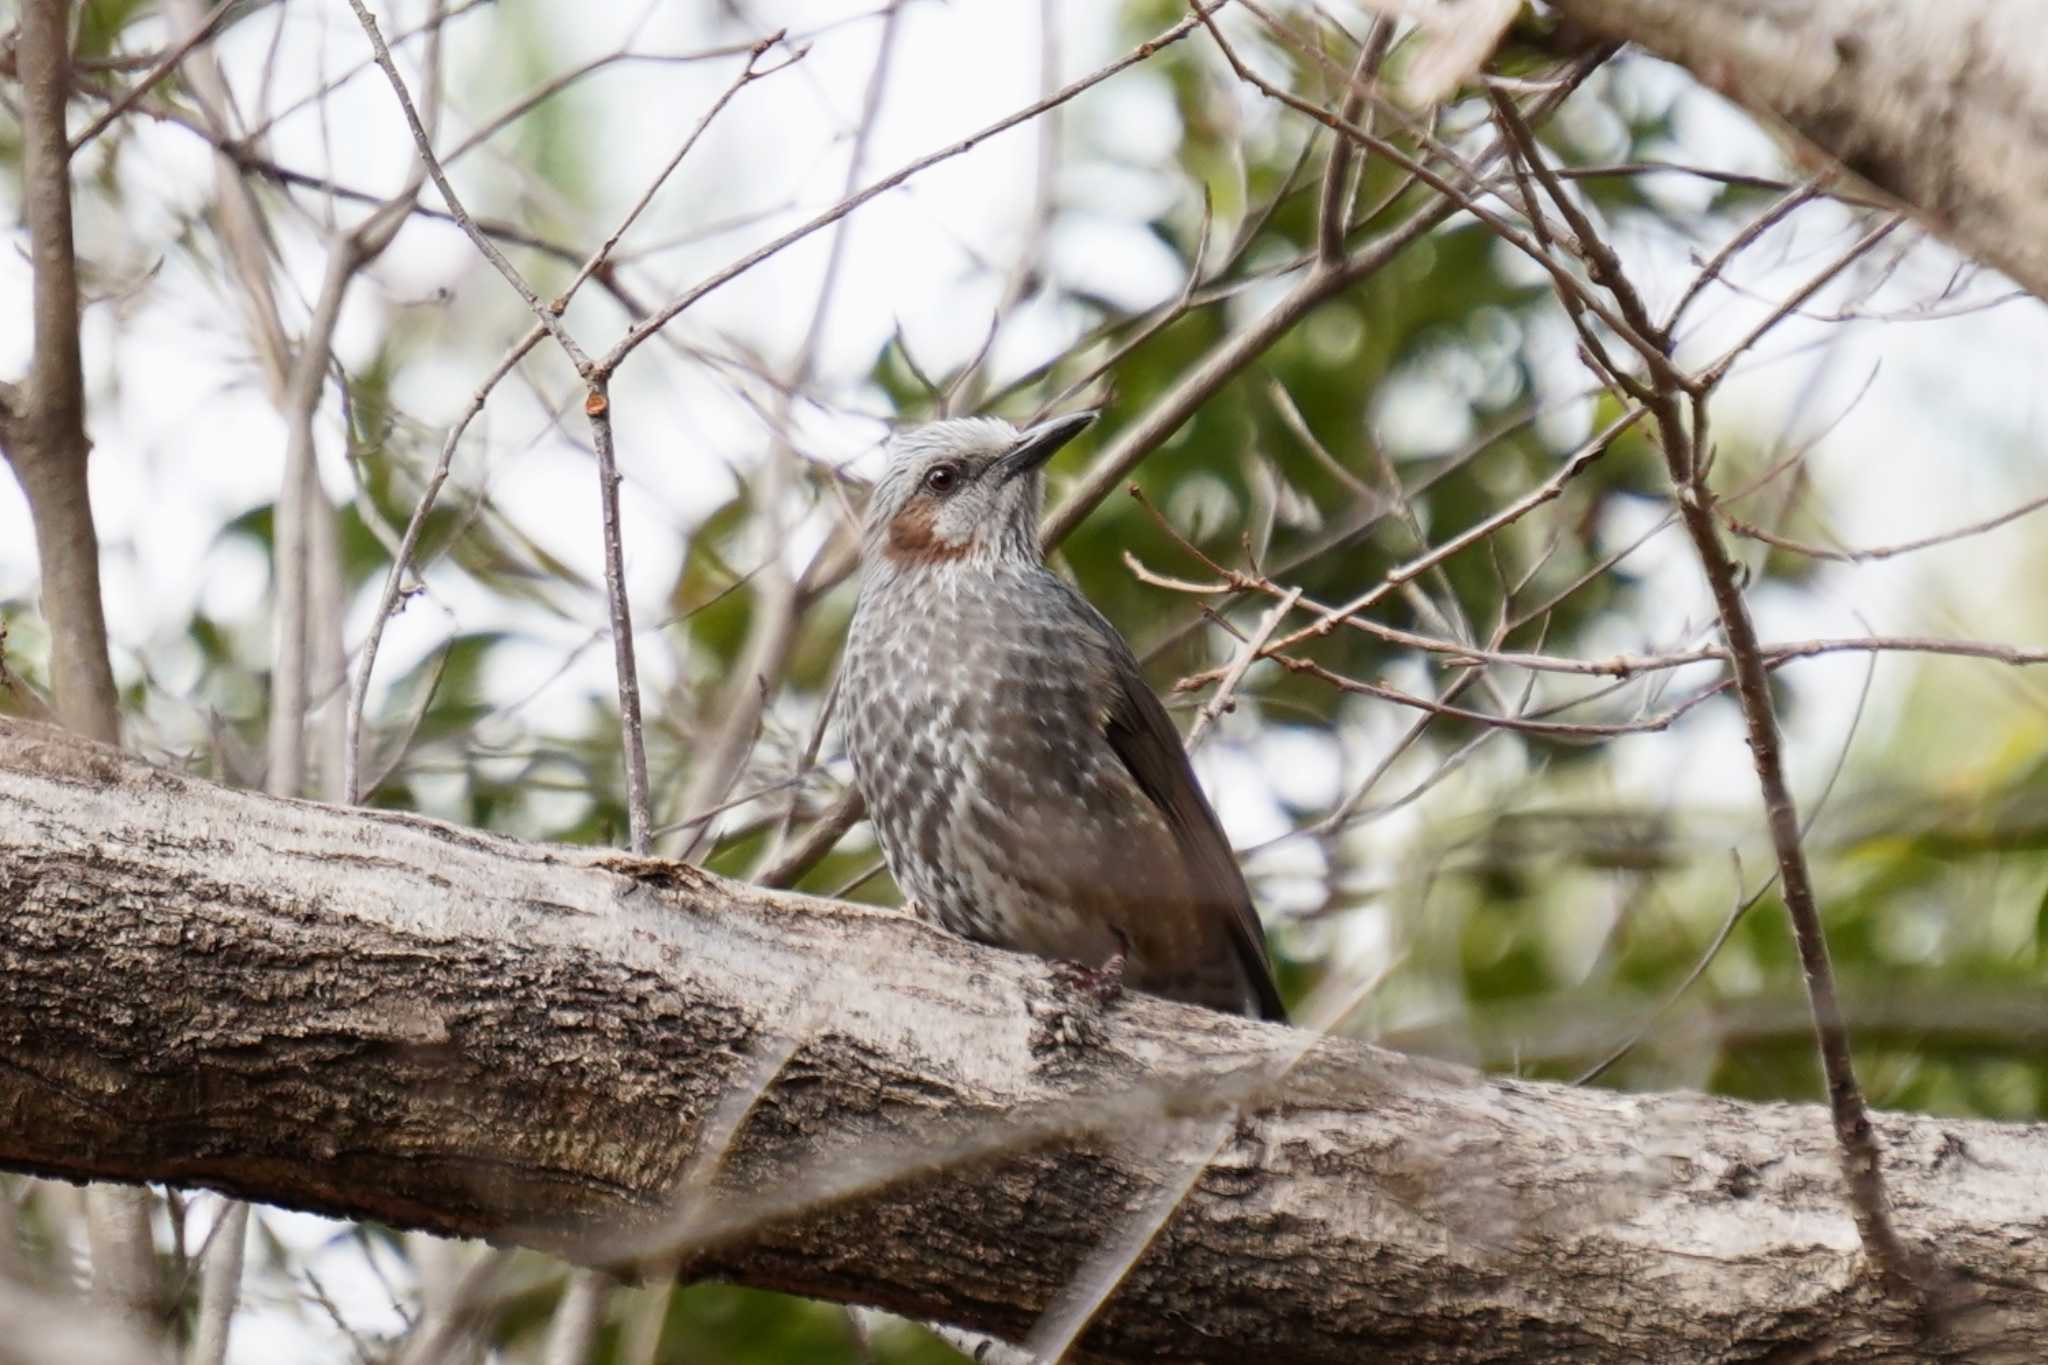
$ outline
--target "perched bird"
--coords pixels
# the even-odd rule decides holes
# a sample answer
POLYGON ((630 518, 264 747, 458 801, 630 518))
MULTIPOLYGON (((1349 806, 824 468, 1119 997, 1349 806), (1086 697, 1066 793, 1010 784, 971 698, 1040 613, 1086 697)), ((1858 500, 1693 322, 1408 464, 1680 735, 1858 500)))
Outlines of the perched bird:
POLYGON ((1198 783, 1178 734, 1116 628, 1045 565, 1037 535, 1042 465, 1094 418, 1088 412, 1052 419, 1025 430, 988 418, 944 421, 900 432, 865 512, 862 584, 842 666, 842 715, 856 776, 893 876, 921 916, 970 939, 1105 971, 1137 990, 1265 1019, 1285 1019, 1259 921, 1229 844, 1198 783))

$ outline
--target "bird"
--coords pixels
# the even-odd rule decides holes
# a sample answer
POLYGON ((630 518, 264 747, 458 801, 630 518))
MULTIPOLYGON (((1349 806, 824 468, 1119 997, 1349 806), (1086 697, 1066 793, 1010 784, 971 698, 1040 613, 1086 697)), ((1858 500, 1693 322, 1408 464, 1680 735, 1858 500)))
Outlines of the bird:
POLYGON ((888 867, 915 914, 969 940, 1050 958, 1090 974, 1109 998, 1123 987, 1247 1017, 1286 1021, 1259 918, 1228 840, 1198 781, 1181 739, 1121 633, 1046 563, 1037 534, 1044 464, 1097 416, 1085 412, 1050 418, 1022 430, 996 417, 956 418, 902 429, 894 436, 862 517, 860 583, 839 680, 845 745, 888 867))

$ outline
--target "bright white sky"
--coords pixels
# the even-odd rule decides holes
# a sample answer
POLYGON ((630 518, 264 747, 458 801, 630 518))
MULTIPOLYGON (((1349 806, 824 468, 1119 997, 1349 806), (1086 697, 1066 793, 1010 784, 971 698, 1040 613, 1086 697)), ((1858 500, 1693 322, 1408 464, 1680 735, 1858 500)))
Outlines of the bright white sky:
MULTIPOLYGON (((86 199, 79 234, 97 302, 86 318, 96 500, 118 674, 147 665, 168 697, 189 683, 197 663, 176 637, 195 607, 259 632, 268 572, 246 544, 216 538, 221 524, 274 495, 285 443, 216 262, 194 260, 178 226, 213 194, 208 153, 184 130, 137 121, 118 164, 122 216, 86 199)), ((1816 495, 1845 544, 1885 544, 1982 518, 2048 490, 2041 372, 2048 312, 2025 300, 1932 323, 1786 326, 1716 408, 1722 430, 1819 439, 1810 467, 1816 495)), ((1025 128, 935 168, 857 213, 813 386, 836 406, 798 414, 805 452, 868 469, 885 404, 858 381, 897 325, 930 371, 945 371, 977 346, 1031 221, 1039 133, 1025 128)), ((639 279, 648 298, 670 294, 836 199, 881 26, 872 16, 819 32, 800 65, 744 90, 669 184, 627 252, 742 214, 765 218, 655 256, 639 279)), ((1048 272, 1064 286, 1138 307, 1179 289, 1178 264, 1144 227, 1164 207, 1199 202, 1170 166, 1178 118, 1157 79, 1140 69, 1081 99, 1066 113, 1048 272)), ((767 442, 762 420, 729 380, 646 347, 615 382, 630 579, 643 625, 672 581, 692 523, 724 499, 767 442)), ((614 66, 560 98, 576 112, 574 196, 515 181, 509 160, 479 152, 457 167, 456 185, 474 207, 592 244, 614 223, 736 70, 730 62, 614 66)), ((1879 630, 2043 642, 2041 526, 2028 520, 1960 546, 1825 575, 1813 597, 1758 595, 1766 638, 1879 630)), ((354 294, 339 337, 342 362, 360 367, 401 309, 431 320, 399 380, 398 403, 427 428, 422 458, 524 320, 520 306, 453 228, 415 222, 354 294)), ((1030 102, 1039 94, 1039 0, 908 5, 888 96, 867 157, 868 180, 1030 102)), ((679 53, 731 38, 706 27, 717 6, 502 0, 450 25, 448 143, 546 75, 617 48, 679 53), (530 69, 505 33, 542 33, 545 71, 530 69)), ((456 477, 488 488, 519 528, 591 580, 602 577, 594 477, 586 457, 551 428, 533 384, 507 382, 464 447, 456 477)), ((511 606, 450 570, 431 577, 435 600, 393 623, 379 675, 397 677, 451 632, 509 625, 532 633, 531 646, 501 656, 492 689, 507 702, 540 686, 602 618, 565 623, 511 606)), ((1226 822, 1242 846, 1286 833, 1275 785, 1301 803, 1328 800, 1347 777, 1328 748, 1281 729, 1255 745, 1229 723, 1201 760, 1226 822)), ((400 184, 411 152, 386 87, 373 71, 274 130, 271 155, 374 191, 400 184)), ((786 364, 809 319, 829 237, 823 233, 704 301, 674 334, 786 364)), ((1723 709, 1679 731, 1613 745, 1612 796, 1662 802, 1676 789, 1746 814, 1754 795, 1733 715, 1723 709)), ((1702 356, 1844 244, 1844 216, 1820 207, 1733 273, 1749 294, 1716 291, 1700 311, 1702 356)), ((367 52, 346 6, 288 6, 271 82, 278 107, 367 52)), ((1865 664, 1846 657, 1803 665, 1798 678, 1828 704, 1802 708, 1792 740, 1796 777, 1818 782, 1839 745, 1865 664)), ((1713 96, 1681 94, 1672 156, 1736 169, 1776 170, 1769 144, 1713 96)), ((1518 771, 1505 745, 1363 839, 1397 862, 1425 824, 1472 810, 1518 771)), ((236 1361, 345 1357, 342 1338, 301 1303, 257 1303, 237 1331, 236 1361)), ((1385 396, 1382 435, 1395 451, 1457 443, 1456 377, 1434 376, 1385 396)), ((1617 621, 1611 647, 1636 650, 1707 614, 1688 552, 1667 536, 1633 562, 1674 605, 1657 638, 1617 621)), ((1958 671, 1957 763, 1975 761, 2013 708, 2041 703, 1980 667, 1958 671)), ((1005 326, 993 365, 1010 374, 1063 346, 1083 324, 1078 309, 1037 303, 1005 326)), ((1057 0, 1062 80, 1107 61, 1118 39, 1111 4, 1057 0)), ((358 1249, 346 1243, 314 1261, 325 1286, 364 1331, 396 1325, 358 1249)), ((0 254, 1 373, 20 375, 28 352, 28 268, 19 249, 0 254)), ((0 479, 0 600, 35 591, 28 516, 14 485, 0 479)), ((1935 296, 1956 264, 1943 248, 1916 249, 1872 307, 1900 309, 1935 296)), ((244 108, 253 108, 274 18, 267 11, 218 45, 244 108)), ((298 295, 285 291, 293 326, 319 284, 318 242, 288 218, 278 240, 298 295)), ((532 703, 566 709, 611 689, 609 651, 596 649, 532 703)), ((752 17, 801 35, 843 18, 847 4, 762 2, 752 17)), ((1362 770, 1406 718, 1365 710, 1343 740, 1350 771, 1362 770)), ((1690 276, 1668 243, 1629 233, 1659 303, 1690 276)), ((619 314, 588 289, 568 320, 587 350, 603 350, 620 328, 619 314)), ((1883 666, 1863 732, 1880 749, 1896 717, 1905 666, 1883 666)), ((1316 858, 1285 844, 1259 860, 1270 909, 1316 858)), ((329 396, 320 465, 331 495, 348 495, 337 407, 329 396)), ((302 1248, 338 1232, 322 1220, 266 1214, 270 1229, 302 1248)), ((1644 98, 1667 96, 1683 79, 1639 62, 1633 80, 1644 98)), ((1619 505, 1602 531, 1620 545, 1655 512, 1619 505)), ((689 661, 644 648, 650 695, 689 661)), ((560 364, 528 368, 548 402, 571 392, 560 364)), ((171 740, 197 722, 166 700, 154 723, 171 740)), ((1349 947, 1365 969, 1388 947, 1369 927, 1349 947)), ((1274 112, 1246 98, 1234 115, 1265 137, 1274 112)), ((361 641, 371 602, 355 602, 348 639, 361 641)), ((816 543, 815 523, 792 532, 793 556, 816 543)), ((1979 277, 1965 293, 1986 300, 2003 286, 1979 277)))

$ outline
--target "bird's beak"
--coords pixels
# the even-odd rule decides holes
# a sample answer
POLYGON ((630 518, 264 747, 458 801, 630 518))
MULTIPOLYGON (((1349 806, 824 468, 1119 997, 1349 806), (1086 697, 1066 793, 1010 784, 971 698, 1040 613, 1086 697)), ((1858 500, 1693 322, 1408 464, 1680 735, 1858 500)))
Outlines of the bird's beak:
POLYGON ((1095 411, 1086 411, 1048 419, 1024 431, 1015 447, 999 459, 995 467, 998 483, 1006 483, 1040 467, 1077 434, 1093 422, 1099 414, 1095 411))

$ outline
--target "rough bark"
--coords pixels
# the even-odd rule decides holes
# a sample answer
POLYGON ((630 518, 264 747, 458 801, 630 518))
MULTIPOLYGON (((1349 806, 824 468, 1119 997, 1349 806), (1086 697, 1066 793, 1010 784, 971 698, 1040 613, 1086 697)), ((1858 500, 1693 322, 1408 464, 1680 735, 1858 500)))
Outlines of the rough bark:
POLYGON ((696 1271, 1020 1336, 1095 1245, 1221 1132, 1221 1151, 1085 1339, 1101 1357, 1250 1361, 1755 1361, 2034 1360, 2048 1331, 2048 1128, 1887 1115, 1882 1122, 1903 1234, 1956 1277, 1942 1311, 1915 1316, 1888 1302, 1860 1261, 1824 1110, 1681 1095, 1632 1096, 1503 1079, 1137 997, 1098 1012, 1031 959, 974 947, 891 913, 741 886, 684 866, 515 842, 416 817, 343 810, 212 787, 40 725, 0 720, 0 1165, 59 1177, 200 1184, 271 1203, 546 1248, 598 1262, 650 1252, 681 1227, 696 1271), (714 1200, 679 1213, 675 1193, 707 1132, 734 1131, 714 1200), (1255 1112, 1232 1132, 1230 1102, 1255 1112))
POLYGON ((2048 46, 2042 43, 2043 11, 2037 0, 1661 0, 1554 0, 1559 12, 1598 31, 1631 41, 1687 67, 1702 81, 1757 113, 1774 118, 1867 182, 1911 208, 1927 225, 1964 252, 2008 273, 2032 293, 2048 299, 2048 232, 2043 231, 2043 205, 2048 202, 2048 46))

